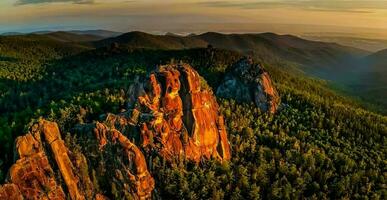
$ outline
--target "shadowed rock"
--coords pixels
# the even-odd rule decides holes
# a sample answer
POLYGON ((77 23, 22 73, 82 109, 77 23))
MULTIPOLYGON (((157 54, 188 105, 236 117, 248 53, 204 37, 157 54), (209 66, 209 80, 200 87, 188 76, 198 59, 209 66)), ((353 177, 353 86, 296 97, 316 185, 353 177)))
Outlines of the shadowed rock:
POLYGON ((227 74, 222 84, 218 87, 217 92, 217 96, 225 98, 231 98, 241 102, 254 102, 257 107, 266 112, 275 113, 280 105, 280 98, 276 89, 273 84, 269 75, 262 66, 258 64, 254 64, 252 60, 248 58, 246 58, 237 62, 233 67, 233 71, 227 74))
POLYGON ((123 166, 123 169, 116 169, 116 180, 121 183, 121 187, 125 187, 125 182, 131 182, 133 186, 131 189, 139 199, 150 199, 153 190, 155 185, 154 179, 151 175, 148 170, 146 161, 144 156, 140 149, 134 144, 125 136, 116 129, 111 129, 107 128, 103 123, 97 123, 93 131, 95 135, 99 142, 99 148, 103 151, 104 146, 110 143, 115 144, 117 143, 121 146, 122 150, 127 157, 127 159, 132 161, 134 166, 133 170, 127 167, 123 166), (122 176, 126 176, 130 181, 126 181, 124 177, 122 176))

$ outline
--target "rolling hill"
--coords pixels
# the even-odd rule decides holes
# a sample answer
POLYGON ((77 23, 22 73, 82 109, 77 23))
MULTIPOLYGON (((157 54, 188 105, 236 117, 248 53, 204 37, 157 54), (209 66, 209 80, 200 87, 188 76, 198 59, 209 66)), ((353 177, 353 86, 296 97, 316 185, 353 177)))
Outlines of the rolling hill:
POLYGON ((326 42, 332 42, 347 46, 358 48, 373 52, 376 52, 384 49, 387 48, 387 40, 383 39, 379 39, 363 38, 359 36, 356 37, 352 36, 327 36, 321 35, 323 36, 317 35, 304 35, 300 37, 310 40, 312 40, 326 42))
POLYGON ((168 49, 179 49, 203 47, 210 45, 216 48, 238 51, 242 53, 254 55, 266 60, 271 59, 284 59, 302 65, 301 68, 308 73, 327 79, 331 70, 337 70, 336 66, 341 65, 345 62, 367 55, 369 52, 363 50, 331 43, 311 41, 288 35, 280 35, 272 33, 250 34, 226 34, 210 32, 199 35, 185 36, 157 35, 153 35, 141 32, 130 32, 114 38, 110 38, 95 42, 96 47, 107 46, 114 42, 128 47, 135 48, 168 49))
POLYGON ((74 40, 78 41, 83 40, 82 37, 79 39, 75 39, 79 36, 70 34, 55 33, 53 34, 42 35, 32 34, 26 35, 4 36, 0 36, 0 52, 1 56, 5 57, 5 56, 24 59, 28 58, 37 59, 48 59, 59 56, 64 55, 69 55, 79 53, 79 52, 91 48, 76 42, 68 42, 74 40))
POLYGON ((60 31, 56 32, 53 32, 45 34, 42 34, 42 35, 55 40, 63 42, 87 42, 100 40, 104 38, 104 37, 99 36, 90 34, 78 34, 70 32, 60 31))
MULTIPOLYGON (((92 43, 97 47, 109 46, 113 43, 117 43, 121 46, 134 49, 138 48, 155 49, 179 49, 198 48, 210 46, 215 48, 231 50, 244 54, 251 55, 263 63, 272 64, 288 69, 330 81, 332 85, 347 94, 358 97, 366 101, 368 101, 376 96, 380 99, 386 97, 383 87, 382 81, 374 82, 383 78, 387 74, 383 70, 376 74, 374 68, 380 65, 372 64, 384 57, 382 51, 370 56, 371 52, 356 48, 340 45, 336 43, 331 43, 307 40, 291 35, 280 35, 272 33, 248 34, 226 34, 211 32, 198 35, 181 36, 171 35, 154 35, 142 32, 130 32, 119 36, 102 40, 92 43), (362 98, 369 96, 372 98, 362 98)), ((377 104, 379 107, 381 104, 378 99, 377 104)))
MULTIPOLYGON (((150 49, 177 50, 195 48, 205 48, 211 46, 214 48, 224 49, 250 55, 261 62, 282 67, 282 70, 292 70, 323 79, 328 80, 337 88, 350 95, 357 96, 366 101, 372 101, 376 99, 383 99, 386 95, 383 86, 383 78, 386 73, 382 68, 379 70, 375 70, 384 64, 379 60, 383 59, 384 55, 383 51, 370 55, 370 52, 333 43, 310 41, 290 35, 280 35, 272 33, 248 34, 226 34, 211 32, 198 35, 181 36, 169 34, 165 35, 154 35, 138 31, 126 33, 118 36, 104 39, 100 36, 90 35, 88 33, 95 33, 95 31, 84 31, 75 33, 67 32, 54 32, 36 35, 36 34, 13 36, 5 36, 1 37, 4 42, 17 41, 22 45, 16 45, 14 50, 8 50, 1 56, 4 62, 10 59, 9 52, 15 52, 20 46, 27 45, 33 45, 37 41, 42 44, 47 44, 44 51, 55 48, 64 49, 59 52, 66 52, 65 48, 70 48, 68 52, 74 51, 71 48, 81 50, 104 47, 116 42, 120 47, 135 49, 141 48, 150 49)), ((381 105, 385 105, 378 100, 376 104, 381 105)), ((43 51, 32 51, 36 54, 43 51)), ((13 46, 11 43, 8 47, 13 46)))
POLYGON ((116 37, 124 33, 120 32, 113 31, 107 30, 99 29, 97 30, 75 30, 65 31, 67 32, 80 35, 91 35, 98 36, 102 38, 116 37))
POLYGON ((168 34, 166 35, 154 35, 142 32, 130 32, 114 38, 110 38, 96 42, 96 46, 105 46, 115 42, 124 45, 136 48, 172 49, 186 48, 205 47, 211 45, 216 48, 232 50, 246 53, 265 49, 276 55, 290 59, 298 62, 305 63, 312 62, 317 57, 320 59, 329 58, 334 55, 338 57, 351 56, 357 57, 358 56, 366 55, 368 52, 363 50, 344 46, 333 43, 328 43, 305 40, 291 35, 280 35, 272 33, 250 34, 225 34, 213 32, 210 32, 198 35, 180 36, 168 34))
POLYGON ((48 34, 58 32, 64 32, 79 35, 90 35, 97 36, 101 38, 115 37, 120 35, 124 33, 100 29, 98 30, 76 30, 58 31, 38 31, 25 33, 19 32, 7 32, 0 34, 2 36, 21 35, 37 34, 40 35, 48 34))
POLYGON ((142 32, 135 31, 137 32, 132 32, 126 33, 117 37, 112 38, 108 38, 94 43, 96 47, 110 46, 113 43, 117 43, 123 46, 131 48, 137 48, 160 49, 182 49, 202 47, 206 47, 208 43, 200 39, 193 38, 189 37, 183 37, 167 35, 154 35, 142 32))
POLYGON ((65 40, 57 37, 64 35, 77 38, 77 35, 67 34, 41 35, 33 34, 28 35, 0 36, 0 79, 2 78, 11 80, 26 81, 30 81, 42 77, 42 72, 45 67, 45 62, 77 54, 92 48, 78 42, 68 42, 69 37, 65 40))
POLYGON ((355 94, 359 96, 369 102, 373 102, 374 104, 378 105, 387 110, 387 75, 387 49, 375 53, 368 56, 364 58, 361 66, 359 66, 357 71, 355 72, 356 82, 352 82, 350 86, 353 90, 355 94))
MULTIPOLYGON (((341 54, 347 54, 356 56, 359 55, 363 55, 367 52, 358 49, 347 47, 332 43, 319 42, 302 39, 298 37, 290 35, 280 35, 273 33, 249 34, 222 34, 213 32, 209 32, 197 36, 193 36, 193 37, 202 39, 215 47, 235 50, 243 52, 246 52, 254 50, 258 50, 263 47, 274 51, 278 51, 279 55, 286 57, 291 58, 297 61, 302 61, 302 60, 299 54, 297 57, 297 53, 306 53, 307 50, 312 57, 315 54, 319 55, 323 55, 323 50, 327 51, 332 50, 341 54), (292 49, 296 52, 291 52, 292 49)), ((308 59, 303 60, 308 62, 308 59)))
POLYGON ((368 59, 373 61, 375 63, 383 63, 387 62, 387 49, 383 49, 385 50, 382 50, 368 56, 368 59))

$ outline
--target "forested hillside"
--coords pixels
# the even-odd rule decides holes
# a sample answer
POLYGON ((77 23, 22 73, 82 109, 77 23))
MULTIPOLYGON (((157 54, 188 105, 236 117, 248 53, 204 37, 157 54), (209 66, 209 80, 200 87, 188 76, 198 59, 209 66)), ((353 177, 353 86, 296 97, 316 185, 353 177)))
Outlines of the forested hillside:
POLYGON ((47 61, 77 54, 91 48, 75 43, 66 43, 45 35, 35 35, 14 36, 4 36, 0 37, 0 78, 7 80, 27 81, 39 79, 44 75, 44 71, 47 61))
POLYGON ((204 33, 199 35, 186 36, 170 35, 154 35, 142 32, 129 32, 129 33, 95 42, 96 47, 107 46, 113 43, 117 43, 121 45, 136 48, 165 49, 182 49, 212 46, 216 48, 232 50, 243 53, 255 54, 268 57, 276 57, 297 63, 305 65, 310 72, 316 72, 330 66, 339 64, 346 60, 357 58, 357 57, 367 55, 368 51, 344 46, 333 43, 328 43, 305 40, 291 35, 280 35, 272 33, 248 34, 225 34, 213 32, 204 33))
POLYGON ((385 114, 387 108, 383 100, 387 97, 387 93, 379 80, 374 83, 374 79, 381 80, 377 76, 386 77, 386 71, 379 71, 375 73, 373 62, 370 56, 371 52, 356 48, 344 46, 334 43, 322 42, 307 40, 291 35, 280 35, 272 33, 246 34, 226 34, 211 32, 195 35, 182 36, 170 34, 164 35, 154 35, 142 32, 130 32, 119 36, 105 39, 92 43, 97 47, 107 47, 114 43, 128 48, 163 49, 175 50, 179 49, 202 48, 209 46, 216 48, 229 50, 250 55, 266 63, 284 62, 288 63, 286 67, 304 74, 326 80, 330 81, 332 87, 363 102, 370 109, 385 114))
POLYGON ((386 114, 387 110, 387 81, 386 77, 387 73, 387 50, 383 50, 370 55, 363 58, 355 65, 353 65, 353 69, 348 72, 349 75, 347 79, 343 79, 342 82, 349 88, 351 93, 362 99, 362 101, 372 103, 380 113, 386 114))
MULTIPOLYGON (((155 196, 165 199, 177 198, 192 199, 295 199, 299 198, 322 199, 386 199, 387 117, 365 110, 359 103, 330 89, 327 82, 308 77, 295 70, 293 64, 281 59, 256 54, 255 60, 262 63, 271 76, 281 96, 282 108, 275 114, 261 112, 254 104, 237 102, 232 99, 218 99, 221 111, 225 118, 232 154, 232 161, 222 163, 214 160, 196 165, 187 161, 182 161, 177 165, 168 166, 160 157, 153 158, 151 172, 156 180, 156 189, 155 196)), ((68 143, 76 143, 78 137, 71 129, 76 123, 87 123, 99 119, 100 115, 107 113, 116 113, 125 108, 128 102, 127 90, 137 76, 145 76, 158 65, 182 61, 191 64, 215 91, 233 64, 244 56, 239 52, 209 47, 209 48, 162 50, 164 43, 159 43, 160 49, 140 49, 121 46, 116 46, 94 49, 78 44, 61 42, 39 36, 9 36, 0 38, 0 118, 0 167, 0 179, 2 183, 10 166, 13 162, 13 151, 14 139, 18 136, 24 134, 31 123, 42 117, 57 122, 62 133, 68 134, 68 143)), ((106 182, 102 189, 110 190, 113 186, 106 182)))

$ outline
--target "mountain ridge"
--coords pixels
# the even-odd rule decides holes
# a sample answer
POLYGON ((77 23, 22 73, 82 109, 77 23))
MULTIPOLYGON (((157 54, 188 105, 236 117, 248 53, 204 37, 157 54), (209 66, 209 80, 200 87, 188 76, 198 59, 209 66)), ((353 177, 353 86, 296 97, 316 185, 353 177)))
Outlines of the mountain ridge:
POLYGON ((117 37, 109 38, 95 42, 96 47, 108 46, 112 43, 116 43, 134 48, 174 49, 205 47, 210 45, 217 48, 239 51, 243 53, 248 53, 254 51, 269 51, 269 53, 295 61, 303 63, 309 63, 314 61, 319 56, 325 56, 327 60, 329 56, 337 55, 337 58, 346 56, 353 57, 365 56, 371 52, 355 48, 345 46, 334 43, 330 43, 306 40, 292 35, 280 35, 273 33, 241 34, 226 34, 214 32, 207 32, 199 35, 187 36, 155 35, 143 32, 134 31, 123 34, 117 37), (333 51, 330 54, 326 51, 333 51), (304 53, 308 51, 310 53, 304 53))
POLYGON ((46 36, 59 41, 64 42, 88 42, 100 40, 104 38, 104 37, 99 36, 90 34, 78 34, 70 32, 62 31, 55 31, 57 32, 52 32, 44 34, 40 34, 43 36, 46 36))
POLYGON ((384 50, 381 50, 369 55, 370 56, 367 56, 368 59, 375 60, 379 60, 383 61, 387 60, 387 49, 382 49, 384 50))
POLYGON ((119 32, 101 29, 97 29, 95 30, 63 30, 49 31, 51 30, 43 31, 45 30, 41 31, 27 32, 26 33, 22 32, 5 32, 0 34, 0 36, 4 36, 21 35, 37 34, 39 35, 52 33, 57 32, 63 32, 75 34, 80 35, 92 35, 102 37, 102 38, 115 37, 121 34, 124 34, 121 32, 119 32))

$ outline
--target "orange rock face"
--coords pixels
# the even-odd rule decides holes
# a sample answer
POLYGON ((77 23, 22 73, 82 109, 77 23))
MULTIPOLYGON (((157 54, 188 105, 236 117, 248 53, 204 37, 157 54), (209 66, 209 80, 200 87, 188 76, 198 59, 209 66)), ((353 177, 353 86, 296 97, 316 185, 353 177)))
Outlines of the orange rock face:
POLYGON ((16 141, 16 146, 19 158, 10 170, 9 183, 0 188, 0 199, 65 199, 65 194, 61 186, 57 182, 54 175, 54 172, 43 149, 38 125, 32 126, 32 128, 30 133, 20 137, 16 141))
POLYGON ((17 185, 13 184, 5 184, 2 186, 0 186, 0 200, 8 200, 6 199, 13 200, 23 200, 23 196, 21 194, 19 189, 17 185))
POLYGON ((255 97, 255 103, 259 105, 261 101, 258 100, 259 97, 260 99, 260 95, 261 95, 265 96, 268 102, 268 111, 272 113, 275 113, 277 110, 279 106, 280 99, 278 93, 275 88, 268 73, 265 70, 261 75, 262 84, 262 88, 263 92, 262 93, 256 92, 255 97))
MULTIPOLYGON (((82 171, 82 167, 87 166, 87 161, 83 154, 75 154, 68 149, 61 137, 57 123, 41 120, 40 122, 31 127, 31 131, 24 136, 19 137, 16 141, 16 146, 19 158, 16 162, 10 169, 8 183, 0 187, 0 200, 39 199, 63 200, 69 198, 74 200, 87 199, 107 199, 104 195, 97 193, 90 179, 90 175, 87 171, 87 168, 82 171), (64 183, 58 180, 52 166, 56 166, 64 183), (49 162, 48 154, 52 155, 54 164, 49 162), (66 193, 62 189, 66 188, 66 193)), ((125 174, 121 174, 121 179, 128 185, 126 189, 133 192, 131 195, 137 199, 149 199, 154 188, 154 181, 149 172, 142 152, 124 136, 116 130, 108 130, 104 124, 97 123, 94 132, 101 150, 104 146, 110 142, 114 143, 117 142, 121 145, 123 150, 135 167, 135 174, 125 169, 125 174)))
POLYGON ((134 111, 142 113, 143 118, 148 118, 140 121, 142 145, 144 147, 157 148, 159 153, 169 160, 183 156, 188 159, 198 162, 202 158, 208 159, 212 157, 221 160, 229 160, 231 155, 223 118, 218 113, 218 105, 212 91, 205 84, 200 76, 193 68, 188 65, 169 65, 160 67, 150 75, 149 79, 145 84, 139 85, 143 89, 136 89, 139 91, 138 104, 134 111))
POLYGON ((80 189, 78 185, 80 179, 75 175, 73 171, 74 167, 68 155, 68 150, 63 141, 60 134, 59 129, 57 124, 53 122, 43 121, 42 120, 41 124, 45 138, 50 146, 54 156, 56 162, 64 180, 68 189, 71 199, 85 199, 85 194, 80 189))

